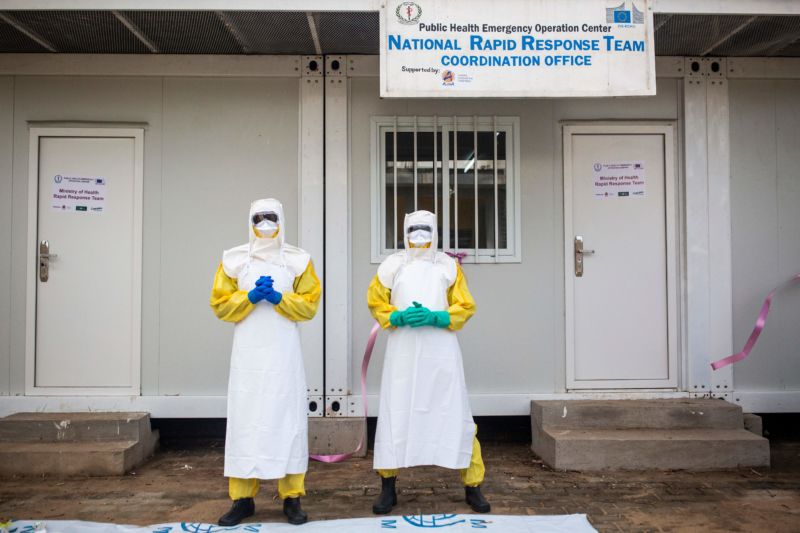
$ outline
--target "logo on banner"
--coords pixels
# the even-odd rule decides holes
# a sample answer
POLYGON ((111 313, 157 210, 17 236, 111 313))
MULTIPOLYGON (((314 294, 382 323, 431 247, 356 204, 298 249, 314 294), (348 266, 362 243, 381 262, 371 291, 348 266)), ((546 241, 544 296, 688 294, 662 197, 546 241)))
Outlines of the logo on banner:
POLYGON ((60 183, 63 181, 63 177, 60 175, 56 175, 54 178, 55 183, 60 183))
POLYGON ((423 11, 420 6, 413 2, 401 2, 396 9, 395 13, 399 22, 403 24, 410 25, 416 24, 419 20, 423 11))
POLYGON ((460 518, 459 515, 453 514, 440 514, 436 515, 407 515, 402 518, 410 525, 420 528, 440 528, 449 527, 467 522, 464 518, 460 518))
POLYGON ((606 19, 607 23, 626 25, 633 25, 644 24, 645 17, 643 12, 638 9, 632 0, 630 2, 626 1, 614 7, 606 8, 606 19))
POLYGON ((442 74, 443 85, 448 86, 454 86, 455 76, 454 72, 449 70, 445 70, 442 74))

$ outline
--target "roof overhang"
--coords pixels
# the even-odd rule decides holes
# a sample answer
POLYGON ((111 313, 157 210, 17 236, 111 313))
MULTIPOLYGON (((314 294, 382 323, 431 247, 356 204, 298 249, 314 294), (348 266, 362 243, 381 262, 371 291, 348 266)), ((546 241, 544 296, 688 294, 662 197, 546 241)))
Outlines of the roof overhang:
MULTIPOLYGON (((220 0, 0 0, 0 53, 143 54, 262 55, 379 54, 379 0, 220 0)), ((729 57, 800 57, 800 0, 650 0, 649 7, 654 13, 655 53, 660 56, 729 57)))
MULTIPOLYGON (((311 12, 334 11, 340 12, 353 11, 379 11, 382 0, 339 0, 335 2, 327 0, 132 0, 1 0, 0 10, 155 10, 226 11, 307 11, 311 12)), ((796 0, 650 0, 651 9, 654 13, 728 15, 748 14, 757 15, 800 15, 800 3, 796 0)))

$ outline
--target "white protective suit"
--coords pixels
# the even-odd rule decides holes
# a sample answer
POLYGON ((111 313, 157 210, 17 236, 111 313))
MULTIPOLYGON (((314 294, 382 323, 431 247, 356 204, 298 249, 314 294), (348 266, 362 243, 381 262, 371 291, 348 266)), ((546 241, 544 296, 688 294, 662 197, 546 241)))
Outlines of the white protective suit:
MULTIPOLYGON (((307 389, 298 326, 295 322, 279 314, 271 303, 259 302, 246 318, 235 324, 228 393, 227 424, 224 476, 238 478, 279 479, 288 474, 305 473, 308 462, 307 412, 307 389)), ((305 251, 284 243, 286 226, 282 205, 275 199, 253 201, 248 220, 250 239, 248 243, 223 252, 222 268, 227 276, 237 281, 239 290, 250 292, 261 276, 272 276, 274 289, 282 293, 292 292, 294 280, 308 268, 310 257, 305 251), (273 238, 257 236, 250 222, 254 213, 273 212, 278 215, 279 225, 278 234, 273 238)))
MULTIPOLYGON (((469 466, 475 429, 466 388, 461 353, 456 332, 432 327, 400 327, 389 332, 381 383, 380 402, 375 444, 374 468, 382 470, 424 465, 434 465, 454 469, 463 469, 469 466)), ((391 304, 401 311, 418 302, 432 311, 448 311, 448 289, 456 281, 457 267, 454 259, 437 250, 437 225, 435 215, 426 210, 406 215, 404 223, 405 249, 390 256, 378 268, 378 278, 381 284, 391 291, 391 304), (429 225, 432 229, 432 242, 429 248, 412 248, 409 243, 408 228, 416 225, 429 225)))

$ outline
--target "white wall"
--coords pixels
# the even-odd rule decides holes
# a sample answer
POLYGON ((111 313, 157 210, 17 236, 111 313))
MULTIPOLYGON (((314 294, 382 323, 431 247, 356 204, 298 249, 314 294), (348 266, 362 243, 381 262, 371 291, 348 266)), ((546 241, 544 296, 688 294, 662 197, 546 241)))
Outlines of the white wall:
MULTIPOLYGON (((628 99, 544 100, 399 100, 378 98, 378 78, 351 78, 350 83, 352 261, 353 341, 352 376, 359 376, 360 355, 372 320, 366 305, 366 289, 378 266, 370 263, 370 148, 370 117, 378 115, 431 115, 449 116, 496 115, 520 117, 522 233, 522 262, 515 264, 482 265, 466 264, 464 270, 478 307, 476 315, 459 335, 462 348, 468 389, 472 395, 551 393, 564 390, 563 187, 561 164, 561 129, 559 121, 568 120, 645 119, 678 120, 679 80, 659 79, 656 97, 628 99)), ((368 389, 371 395, 378 392, 385 339, 383 335, 369 372, 368 389)))
MULTIPOLYGON (((800 271, 800 80, 730 80, 732 242, 733 250, 733 295, 734 349, 741 349, 750 333, 764 298, 772 288, 800 271)), ((750 357, 734 366, 735 391, 800 391, 800 287, 795 286, 778 296, 774 301, 766 327, 750 357)))
MULTIPOLYGON (((289 240, 296 243, 298 224, 298 163, 299 77, 275 78, 52 77, 48 76, 0 77, 0 260, 0 392, 24 393, 26 247, 28 160, 28 128, 30 121, 68 121, 140 124, 145 127, 143 228, 142 395, 226 395, 232 326, 216 320, 208 305, 212 280, 223 249, 246 242, 248 206, 254 198, 272 196, 282 199, 286 210, 289 240), (11 191, 11 119, 13 115, 13 195, 11 191)), ((320 367, 314 374, 321 377, 321 353, 306 353, 308 364, 320 367)))
POLYGON ((14 81, 12 77, 0 77, 0 395, 8 394, 10 390, 10 319, 11 311, 10 288, 11 260, 12 184, 13 116, 13 91, 14 81))
POLYGON ((159 394, 226 395, 232 325, 222 325, 211 312, 208 303, 210 284, 224 248, 247 242, 249 205, 255 198, 276 197, 284 202, 287 219, 287 242, 297 243, 298 159, 298 79, 202 79, 181 78, 164 80, 163 168, 160 273, 160 339, 159 394))

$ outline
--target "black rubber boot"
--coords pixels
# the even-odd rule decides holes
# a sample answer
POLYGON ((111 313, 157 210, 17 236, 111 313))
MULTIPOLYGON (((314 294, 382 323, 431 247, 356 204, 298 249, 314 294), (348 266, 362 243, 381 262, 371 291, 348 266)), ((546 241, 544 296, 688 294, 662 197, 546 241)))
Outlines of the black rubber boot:
POLYGON ((381 493, 375 501, 373 505, 373 514, 388 514, 397 503, 396 486, 396 477, 381 477, 382 482, 381 493))
POLYGON ((295 498, 286 498, 283 502, 283 511, 287 518, 289 523, 295 525, 300 525, 306 523, 308 520, 308 514, 301 509, 300 497, 295 498))
POLYGON ((479 486, 475 487, 465 487, 465 501, 471 508, 471 509, 477 513, 489 513, 492 507, 482 494, 479 486))
POLYGON ((254 502, 253 498, 241 498, 233 501, 231 509, 220 518, 218 522, 218 526, 234 526, 239 524, 244 519, 253 515, 255 510, 254 502))

